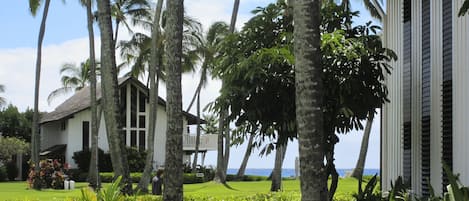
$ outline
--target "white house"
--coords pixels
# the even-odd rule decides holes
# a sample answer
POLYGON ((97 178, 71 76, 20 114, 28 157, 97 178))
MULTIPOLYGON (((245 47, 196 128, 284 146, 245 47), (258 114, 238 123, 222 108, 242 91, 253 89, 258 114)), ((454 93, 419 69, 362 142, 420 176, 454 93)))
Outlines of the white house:
MULTIPOLYGON (((41 134, 41 151, 40 155, 43 157, 58 157, 70 164, 73 169, 77 167, 72 158, 74 152, 89 149, 91 145, 91 132, 90 123, 91 119, 90 104, 90 89, 87 87, 78 91, 71 97, 60 105, 52 112, 43 115, 40 122, 41 134)), ((126 145, 143 149, 147 148, 147 130, 149 123, 149 115, 148 88, 138 80, 129 76, 118 79, 120 95, 120 106, 119 110, 123 127, 121 131, 126 141, 126 145)), ((155 133, 154 150, 154 168, 165 165, 165 148, 167 121, 167 116, 165 107, 166 103, 163 99, 159 98, 157 110, 157 121, 155 133)), ((201 136, 199 149, 202 154, 203 159, 207 150, 217 150, 217 139, 216 135, 205 134, 201 136)), ((195 135, 190 135, 186 129, 183 131, 183 148, 185 152, 184 162, 188 161, 195 148, 195 135)), ((109 149, 106 133, 104 116, 101 116, 99 127, 99 148, 108 151, 109 149)), ((195 124, 197 117, 189 113, 183 112, 184 120, 184 127, 195 124)), ((101 96, 101 91, 99 86, 97 92, 97 99, 100 100, 101 96)))
POLYGON ((381 138, 381 185, 384 190, 390 190, 392 181, 401 175, 411 186, 416 195, 429 196, 429 183, 437 193, 445 192, 448 182, 442 167, 443 162, 449 166, 453 172, 459 174, 462 184, 469 186, 469 121, 469 66, 469 17, 458 17, 458 12, 464 0, 387 0, 386 5, 386 14, 383 19, 384 32, 383 39, 385 46, 397 52, 398 60, 391 63, 393 69, 392 74, 385 79, 388 87, 390 103, 385 104, 382 109, 381 138))

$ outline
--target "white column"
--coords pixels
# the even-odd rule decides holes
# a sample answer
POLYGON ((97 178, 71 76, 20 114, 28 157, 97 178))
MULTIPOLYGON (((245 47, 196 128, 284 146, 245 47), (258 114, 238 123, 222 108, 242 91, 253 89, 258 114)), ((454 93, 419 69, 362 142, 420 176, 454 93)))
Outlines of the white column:
POLYGON ((430 182, 437 195, 441 194, 442 186, 442 173, 441 175, 442 167, 441 163, 442 153, 441 147, 442 131, 442 86, 443 82, 442 73, 442 65, 443 67, 442 58, 442 1, 430 1, 430 10, 431 42, 431 109, 430 144, 431 148, 430 152, 431 160, 431 165, 430 182))
POLYGON ((398 60, 389 62, 393 69, 391 74, 387 76, 385 81, 389 91, 388 97, 390 102, 383 105, 381 145, 382 147, 381 159, 382 177, 382 188, 384 192, 391 188, 390 183, 399 176, 402 176, 403 168, 402 160, 403 150, 402 142, 403 124, 403 93, 402 89, 403 43, 403 17, 402 12, 403 4, 403 0, 395 0, 393 1, 386 1, 387 16, 384 20, 384 42, 386 47, 394 51, 398 55, 398 60))
POLYGON ((462 5, 463 0, 454 0, 453 3, 453 78, 453 155, 453 171, 460 174, 460 180, 465 185, 469 185, 469 162, 468 158, 469 152, 468 144, 469 140, 469 114, 469 106, 468 108, 469 100, 469 54, 468 56, 469 48, 469 25, 468 27, 469 20, 469 16, 459 17, 457 15, 462 5))

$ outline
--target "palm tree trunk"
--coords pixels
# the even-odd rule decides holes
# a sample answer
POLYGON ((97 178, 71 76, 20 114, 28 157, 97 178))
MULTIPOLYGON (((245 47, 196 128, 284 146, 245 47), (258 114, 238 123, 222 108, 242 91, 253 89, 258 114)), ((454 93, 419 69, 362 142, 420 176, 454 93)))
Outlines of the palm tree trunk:
POLYGON ((240 0, 235 0, 234 3, 231 19, 230 26, 230 30, 229 28, 230 33, 234 33, 235 28, 237 19, 238 12, 239 8, 240 0))
POLYGON ((92 188, 96 190, 100 188, 99 176, 98 161, 98 132, 99 128, 98 119, 97 107, 96 88, 97 81, 96 74, 95 47, 94 42, 93 17, 91 0, 87 0, 86 2, 87 20, 87 24, 89 36, 90 66, 90 86, 91 120, 91 136, 92 134, 91 143, 91 158, 89 171, 88 178, 89 184, 92 188))
POLYGON ((371 132, 371 129, 374 117, 374 113, 372 112, 368 114, 368 118, 366 124, 362 140, 361 145, 360 153, 357 162, 356 166, 351 175, 351 176, 360 180, 362 178, 366 159, 369 141, 370 136, 371 132))
POLYGON ((167 111, 168 117, 166 137, 166 150, 164 187, 163 197, 165 201, 182 201, 183 195, 183 175, 182 160, 183 156, 182 139, 183 126, 182 113, 181 75, 182 48, 183 28, 184 5, 183 0, 171 0, 167 2, 168 15, 167 18, 168 42, 166 48, 166 54, 168 59, 167 94, 167 111))
POLYGON ((224 155, 224 162, 223 171, 225 172, 225 176, 227 173, 228 166, 230 153, 231 143, 231 139, 230 134, 229 123, 228 121, 225 125, 225 143, 224 150, 225 148, 224 155))
POLYGON ((126 158, 127 156, 121 138, 124 138, 119 134, 118 115, 118 107, 119 101, 118 96, 117 73, 115 58, 115 50, 112 35, 112 26, 110 10, 110 4, 109 0, 99 0, 98 3, 98 18, 101 36, 101 82, 104 117, 106 124, 106 129, 112 163, 115 176, 122 176, 122 180, 125 185, 124 193, 131 194, 131 184, 130 175, 128 171, 128 166, 126 158))
POLYGON ((296 96, 296 112, 298 128, 298 134, 300 167, 301 177, 300 177, 302 201, 319 201, 327 199, 327 178, 324 171, 324 153, 323 144, 324 140, 323 115, 322 109, 323 105, 322 94, 323 94, 320 43, 321 40, 319 27, 321 22, 320 8, 321 0, 296 0, 293 6, 295 27, 294 34, 295 72, 296 96))
POLYGON ((282 180, 282 170, 283 162, 285 157, 287 146, 287 142, 285 145, 277 144, 277 145, 274 168, 272 174, 271 191, 274 192, 279 191, 281 190, 282 180))
POLYGON ((237 178, 240 179, 244 176, 248 161, 250 156, 252 152, 252 145, 255 135, 255 133, 251 133, 249 137, 249 138, 246 151, 242 162, 239 169, 237 173, 237 178))
MULTIPOLYGON (((226 174, 229 158, 229 133, 227 132, 229 129, 229 123, 225 123, 225 119, 228 117, 228 112, 227 108, 222 108, 221 113, 220 111, 219 126, 218 147, 217 164, 217 168, 214 180, 216 182, 222 183, 226 183, 226 174), (228 148, 225 147, 225 154, 223 154, 223 138, 225 138, 225 143, 228 139, 228 142, 224 145, 228 144, 228 148), (228 157, 227 155, 228 152, 228 157)), ((234 3, 233 9, 230 26, 230 33, 234 33, 239 6, 240 2, 239 0, 235 0, 234 3)), ((224 81, 222 79, 222 89, 224 85, 224 81)))
MULTIPOLYGON (((42 45, 44 37, 45 31, 48 12, 49 7, 50 3, 50 0, 46 0, 43 14, 40 27, 38 39, 37 49, 36 68, 35 82, 34 105, 33 119, 32 132, 32 160, 35 165, 35 174, 38 175, 40 170, 39 163, 40 140, 39 113, 39 109, 38 109, 40 81, 41 67, 42 45)), ((34 188, 36 189, 40 188, 40 184, 38 182, 38 186, 35 182, 34 188)))
MULTIPOLYGON (((191 98, 191 103, 190 101, 188 108, 187 106, 186 112, 189 112, 193 105, 193 104, 195 101, 201 90, 203 83, 203 79, 204 79, 201 74, 201 76, 198 84, 198 85, 192 99, 191 98)), ((202 70, 207 67, 204 64, 201 68, 202 70)))
POLYGON ((151 179, 151 173, 153 168, 154 150, 154 139, 156 127, 157 117, 158 96, 158 92, 159 80, 157 74, 159 67, 159 58, 160 50, 158 46, 158 41, 160 37, 160 18, 163 4, 163 0, 158 0, 157 4, 153 23, 152 34, 151 64, 149 68, 149 78, 150 82, 149 103, 149 124, 147 142, 147 150, 144 170, 140 181, 137 187, 141 192, 148 192, 148 185, 151 179), (155 81, 155 76, 157 78, 155 81))
MULTIPOLYGON (((224 134, 224 120, 226 117, 225 111, 221 111, 220 114, 218 135, 217 138, 217 167, 214 179, 215 182, 225 184, 226 182, 226 171, 224 171, 224 146, 223 141, 224 137, 223 132, 224 134)), ((223 86, 223 82, 222 80, 222 84, 223 86)))
POLYGON ((196 167, 197 169, 198 151, 199 153, 200 139, 201 132, 200 125, 200 89, 199 92, 197 96, 197 117, 196 124, 197 122, 196 137, 196 142, 195 147, 194 158, 192 168, 192 172, 195 173, 197 172, 196 167))

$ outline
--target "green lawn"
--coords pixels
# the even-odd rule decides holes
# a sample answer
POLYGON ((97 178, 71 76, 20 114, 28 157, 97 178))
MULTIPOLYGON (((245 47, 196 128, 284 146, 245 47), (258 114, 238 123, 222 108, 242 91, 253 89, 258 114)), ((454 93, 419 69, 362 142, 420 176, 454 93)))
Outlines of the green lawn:
MULTIPOLYGON (((253 195, 259 193, 268 193, 270 188, 270 181, 260 181, 256 182, 228 182, 229 187, 211 182, 199 184, 190 184, 184 185, 184 195, 204 195, 219 198, 223 198, 234 197, 242 195, 244 196, 253 195)), ((87 183, 76 183, 76 190, 52 190, 50 189, 39 191, 27 189, 27 182, 0 182, 0 200, 39 200, 37 201, 63 200, 69 198, 77 197, 81 194, 79 189, 87 187, 87 183)), ((350 196, 357 190, 357 181, 351 177, 346 179, 340 179, 337 194, 339 197, 350 196)), ((299 180, 285 180, 283 183, 283 188, 284 192, 299 195, 299 180)))

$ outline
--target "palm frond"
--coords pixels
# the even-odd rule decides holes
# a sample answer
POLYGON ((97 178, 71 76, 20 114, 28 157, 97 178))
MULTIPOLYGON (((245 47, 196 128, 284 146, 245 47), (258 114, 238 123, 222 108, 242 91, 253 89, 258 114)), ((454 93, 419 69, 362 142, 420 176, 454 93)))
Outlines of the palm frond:
POLYGON ((369 11, 370 15, 376 19, 380 20, 380 21, 382 20, 381 15, 380 15, 377 7, 376 6, 378 5, 374 5, 371 1, 372 0, 363 0, 364 5, 367 10, 369 11))
POLYGON ((30 12, 33 16, 36 16, 38 8, 40 7, 41 1, 42 0, 29 0, 29 4, 30 12))
POLYGON ((55 90, 50 93, 47 99, 49 105, 50 105, 52 101, 56 98, 60 96, 65 95, 73 91, 73 88, 69 87, 63 87, 59 88, 55 90))
POLYGON ((458 15, 459 17, 463 16, 468 13, 469 9, 469 0, 465 0, 459 11, 458 15))

